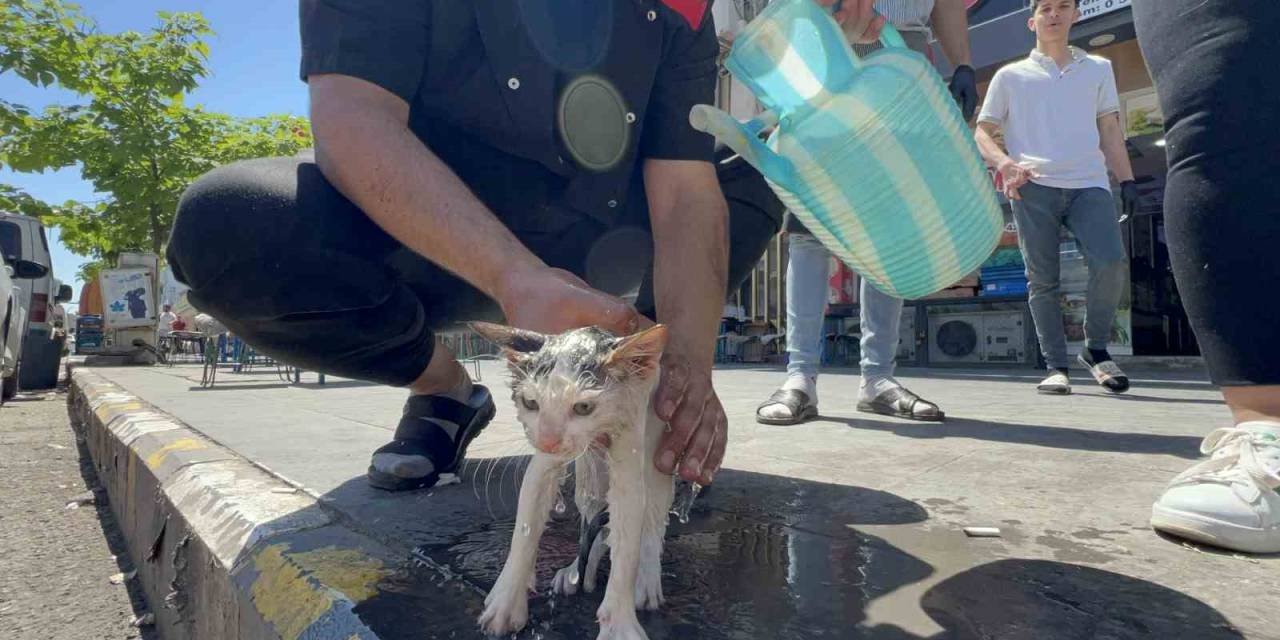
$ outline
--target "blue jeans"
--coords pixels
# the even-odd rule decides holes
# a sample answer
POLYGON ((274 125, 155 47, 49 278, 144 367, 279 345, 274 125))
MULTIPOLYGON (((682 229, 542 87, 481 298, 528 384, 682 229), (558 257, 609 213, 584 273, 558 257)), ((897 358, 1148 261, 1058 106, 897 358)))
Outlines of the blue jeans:
POLYGON ((1045 360, 1050 368, 1064 368, 1069 365, 1060 296, 1060 228, 1065 225, 1075 236, 1089 272, 1086 300, 1085 345, 1092 349, 1106 349, 1127 276, 1127 259, 1120 231, 1114 199, 1110 192, 1104 188, 1064 189, 1029 183, 1018 189, 1022 199, 1010 201, 1018 229, 1019 245, 1026 264, 1030 307, 1045 360))
MULTIPOLYGON (((788 373, 816 377, 820 366, 823 341, 822 331, 829 273, 829 251, 810 234, 791 232, 789 236, 789 254, 786 285, 788 373)), ((861 353, 861 369, 864 380, 891 376, 894 370, 903 300, 892 297, 871 286, 863 278, 860 293, 861 353)))

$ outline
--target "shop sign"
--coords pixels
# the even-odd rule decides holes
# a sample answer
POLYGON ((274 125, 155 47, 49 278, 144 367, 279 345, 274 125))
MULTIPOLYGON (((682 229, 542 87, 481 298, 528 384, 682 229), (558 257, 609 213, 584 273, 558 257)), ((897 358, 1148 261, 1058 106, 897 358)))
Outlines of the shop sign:
POLYGON ((1132 0, 1079 0, 1079 8, 1081 15, 1080 21, 1091 19, 1114 11, 1128 7, 1132 4, 1132 0))
POLYGON ((106 329, 154 326, 157 318, 150 270, 145 268, 106 269, 100 272, 99 279, 104 305, 104 325, 106 329))

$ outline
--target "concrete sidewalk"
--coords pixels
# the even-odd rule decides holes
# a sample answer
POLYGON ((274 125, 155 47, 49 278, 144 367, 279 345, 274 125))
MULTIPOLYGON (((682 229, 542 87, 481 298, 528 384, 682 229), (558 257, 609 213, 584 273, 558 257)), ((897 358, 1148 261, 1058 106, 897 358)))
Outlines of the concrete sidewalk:
MULTIPOLYGON (((1280 638, 1280 557, 1244 557, 1162 539, 1146 526, 1151 502, 1167 481, 1197 458, 1200 439, 1211 429, 1229 422, 1215 389, 1194 374, 1136 372, 1133 392, 1112 398, 1079 378, 1073 397, 1044 397, 1033 392, 1038 371, 904 371, 901 380, 948 412, 943 426, 914 423, 856 413, 856 370, 825 373, 819 384, 823 420, 796 427, 766 427, 753 422, 754 409, 781 380, 780 369, 719 370, 715 378, 731 422, 730 449, 715 485, 699 499, 689 523, 671 527, 665 558, 665 608, 640 617, 651 638, 1221 638, 1280 638), (966 538, 964 526, 999 526, 1000 538, 966 538)), ((528 451, 505 391, 506 376, 497 363, 483 363, 483 381, 500 397, 498 417, 473 446, 462 484, 398 496, 371 490, 362 478, 372 450, 390 439, 405 395, 401 391, 332 378, 321 387, 309 373, 300 385, 286 384, 271 371, 219 375, 217 387, 203 389, 198 366, 79 370, 77 382, 98 375, 313 496, 320 514, 369 553, 351 557, 361 567, 374 555, 382 568, 351 603, 351 613, 364 628, 352 638, 478 638, 474 620, 501 566, 513 524, 516 489, 528 451)), ((563 598, 545 596, 551 572, 577 552, 572 508, 545 538, 530 627, 520 638, 594 638, 594 612, 600 594, 563 598)), ((251 605, 284 597, 259 579, 245 596, 251 605)), ((306 625, 274 624, 280 638, 306 637, 306 625)), ((332 553, 319 577, 335 572, 332 553)))

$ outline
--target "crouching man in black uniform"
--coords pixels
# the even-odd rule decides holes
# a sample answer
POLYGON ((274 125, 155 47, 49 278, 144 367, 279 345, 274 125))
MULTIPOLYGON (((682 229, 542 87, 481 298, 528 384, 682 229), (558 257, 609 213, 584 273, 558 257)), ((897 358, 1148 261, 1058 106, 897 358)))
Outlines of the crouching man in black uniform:
POLYGON ((261 351, 306 369, 409 388, 411 394, 393 441, 374 453, 368 476, 373 485, 390 491, 425 487, 459 466, 467 445, 494 416, 493 399, 436 339, 432 331, 462 321, 502 318, 515 327, 550 333, 595 324, 623 335, 654 319, 671 329, 655 408, 672 425, 654 461, 660 470, 708 484, 723 459, 727 422, 711 383, 714 347, 725 294, 741 283, 781 225, 782 207, 759 175, 740 161, 715 163, 714 141, 687 123, 691 106, 713 103, 718 45, 707 0, 553 0, 438 2, 391 0, 301 0, 302 78, 309 83, 315 156, 247 161, 220 168, 192 185, 182 199, 167 255, 177 277, 191 287, 190 300, 261 351))

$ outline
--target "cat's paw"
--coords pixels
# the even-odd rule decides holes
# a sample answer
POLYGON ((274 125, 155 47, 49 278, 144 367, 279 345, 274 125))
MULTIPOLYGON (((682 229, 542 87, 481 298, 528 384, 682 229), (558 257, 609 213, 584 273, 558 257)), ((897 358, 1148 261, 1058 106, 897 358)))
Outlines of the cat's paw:
POLYGON ((611 607, 607 601, 600 608, 597 613, 600 629, 596 640, 648 640, 648 636, 638 621, 634 609, 626 607, 611 607))
POLYGON ((488 635, 499 636, 517 632, 528 623, 528 595, 524 588, 500 577, 496 585, 486 597, 484 610, 479 619, 480 628, 488 635))
POLYGON ((574 595, 578 590, 581 585, 581 578, 577 568, 578 564, 575 559, 569 565, 558 570, 553 578, 552 585, 553 592, 557 594, 568 595, 574 595))
POLYGON ((638 568, 634 598, 636 608, 642 610, 652 610, 657 609, 664 603, 661 581, 661 562, 642 562, 638 568))

